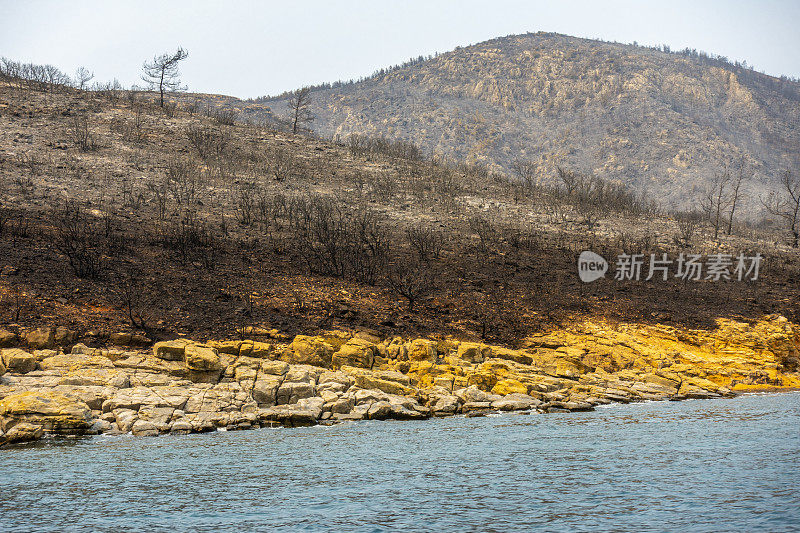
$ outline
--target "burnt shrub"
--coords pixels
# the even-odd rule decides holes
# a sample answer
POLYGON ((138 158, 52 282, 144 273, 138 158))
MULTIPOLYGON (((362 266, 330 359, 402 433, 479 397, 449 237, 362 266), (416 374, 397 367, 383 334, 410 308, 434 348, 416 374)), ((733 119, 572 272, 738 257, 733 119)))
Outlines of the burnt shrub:
POLYGON ((66 256, 75 275, 81 278, 96 279, 100 278, 105 267, 109 238, 113 231, 108 225, 103 224, 94 217, 86 212, 74 201, 67 201, 62 208, 54 213, 53 221, 54 229, 54 244, 57 250, 66 256))
POLYGON ((373 286, 385 268, 391 235, 383 216, 365 205, 351 206, 332 198, 320 196, 294 198, 289 208, 291 239, 296 253, 307 266, 310 272, 354 279, 373 286))

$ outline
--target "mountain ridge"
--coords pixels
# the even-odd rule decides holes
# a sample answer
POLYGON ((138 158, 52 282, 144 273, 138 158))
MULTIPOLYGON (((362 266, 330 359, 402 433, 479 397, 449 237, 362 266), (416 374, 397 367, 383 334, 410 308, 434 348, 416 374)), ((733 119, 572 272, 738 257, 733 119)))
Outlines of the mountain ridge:
MULTIPOLYGON (((626 184, 670 208, 697 209, 712 179, 744 161, 753 179, 746 184, 743 213, 756 214, 772 180, 782 171, 800 167, 800 82, 759 73, 725 58, 688 50, 680 52, 545 33, 501 37, 381 71, 357 82, 318 86, 312 90, 313 129, 321 136, 343 140, 352 133, 380 135, 413 142, 431 154, 510 172, 515 159, 532 162, 537 182, 551 182, 556 179, 556 166, 564 166, 626 184)), ((242 117, 271 121, 285 113, 286 96, 226 103, 238 108, 242 117)))

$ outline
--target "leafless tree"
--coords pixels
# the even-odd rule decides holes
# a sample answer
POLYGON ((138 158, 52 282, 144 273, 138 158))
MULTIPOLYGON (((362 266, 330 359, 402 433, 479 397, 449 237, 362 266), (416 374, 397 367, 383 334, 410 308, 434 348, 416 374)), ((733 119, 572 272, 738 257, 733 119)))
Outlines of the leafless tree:
POLYGON ((438 259, 441 253, 444 243, 444 234, 440 231, 423 224, 420 224, 406 228, 405 233, 409 243, 421 261, 428 262, 432 259, 438 259))
POLYGON ((741 188, 744 182, 748 180, 752 176, 752 172, 745 158, 743 157, 738 169, 736 177, 732 179, 730 197, 730 205, 731 203, 727 224, 727 235, 731 235, 734 217, 738 205, 741 198, 742 190, 741 188))
POLYGON ((511 169, 514 173, 529 190, 533 188, 537 166, 533 161, 516 158, 512 163, 511 169))
POLYGON ((131 326, 147 331, 149 322, 153 315, 157 302, 157 295, 152 294, 149 290, 144 271, 136 266, 131 266, 127 268, 120 268, 115 271, 115 277, 112 287, 112 291, 118 303, 125 313, 131 326))
POLYGON ((724 210, 731 203, 728 188, 732 180, 731 174, 727 167, 723 167, 723 170, 717 173, 706 188, 701 204, 703 211, 706 215, 714 228, 714 240, 718 240, 719 232, 722 223, 724 210))
POLYGON ((79 67, 76 71, 74 80, 75 84, 78 89, 83 90, 87 87, 88 82, 94 78, 94 73, 90 71, 84 67, 79 67))
POLYGON ((89 119, 87 113, 75 114, 69 127, 69 131, 75 144, 84 152, 88 152, 97 148, 97 144, 93 135, 89 127, 89 119))
POLYGON ((296 133, 309 130, 307 125, 314 120, 315 116, 310 110, 311 98, 311 87, 303 87, 291 93, 288 104, 290 112, 289 121, 292 126, 292 133, 296 133))
POLYGON ((414 257, 401 257, 390 263, 387 272, 386 278, 393 291, 407 300, 409 312, 413 312, 415 304, 421 299, 431 292, 434 284, 433 276, 427 264, 414 257))
POLYGON ((189 53, 180 47, 175 53, 165 53, 159 56, 154 57, 152 61, 145 62, 143 65, 143 71, 142 80, 147 83, 149 89, 158 91, 160 96, 160 107, 164 108, 164 96, 165 92, 173 92, 187 89, 181 86, 180 73, 178 67, 179 62, 187 58, 189 53))
POLYGON ((766 199, 762 199, 762 203, 769 213, 782 219, 785 223, 793 237, 793 245, 796 249, 800 243, 800 177, 793 175, 788 169, 781 175, 780 190, 771 192, 766 199))

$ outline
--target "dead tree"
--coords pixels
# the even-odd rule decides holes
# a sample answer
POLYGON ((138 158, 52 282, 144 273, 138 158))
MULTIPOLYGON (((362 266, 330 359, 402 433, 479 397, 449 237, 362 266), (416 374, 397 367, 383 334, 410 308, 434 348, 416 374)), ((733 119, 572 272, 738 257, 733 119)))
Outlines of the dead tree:
POLYGON ((800 177, 792 175, 790 171, 786 170, 781 177, 780 190, 771 192, 766 199, 762 199, 762 203, 769 213, 782 219, 785 223, 793 237, 793 245, 796 249, 800 243, 800 177))
POLYGON ((74 80, 75 84, 78 89, 83 90, 87 87, 88 82, 94 78, 94 73, 90 71, 84 67, 79 67, 76 71, 74 80))
POLYGON ((706 189, 701 205, 704 212, 714 228, 714 240, 718 240, 720 227, 722 223, 724 210, 730 203, 730 195, 728 191, 728 187, 731 181, 731 176, 728 169, 724 168, 722 172, 717 173, 712 181, 706 189))
POLYGON ((532 190, 534 186, 537 168, 536 164, 532 161, 517 158, 513 161, 510 168, 528 190, 532 190))
POLYGON ((741 198, 742 192, 741 188, 743 183, 751 177, 752 173, 744 157, 743 157, 736 176, 732 181, 730 197, 730 209, 727 224, 727 235, 731 235, 733 222, 735 213, 741 198))
POLYGON ((386 280, 393 291, 407 300, 409 312, 413 312, 416 303, 431 292, 434 282, 434 278, 428 265, 414 257, 399 257, 396 261, 392 262, 387 269, 386 280))
POLYGON ((289 121, 292 126, 292 133, 311 130, 306 126, 315 119, 315 115, 310 111, 311 97, 311 87, 303 87, 291 93, 290 97, 287 104, 290 111, 289 121))
POLYGON ((159 92, 160 98, 160 107, 164 108, 164 95, 166 91, 173 92, 187 89, 181 86, 180 73, 178 67, 179 62, 187 58, 189 53, 180 47, 175 53, 165 53, 159 56, 154 57, 152 61, 143 63, 143 74, 141 79, 147 83, 149 90, 155 90, 159 92))

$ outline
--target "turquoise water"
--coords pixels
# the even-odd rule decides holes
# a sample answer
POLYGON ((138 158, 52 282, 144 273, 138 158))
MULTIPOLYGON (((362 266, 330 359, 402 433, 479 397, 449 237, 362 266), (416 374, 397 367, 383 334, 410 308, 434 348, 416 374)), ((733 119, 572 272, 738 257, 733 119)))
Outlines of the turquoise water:
POLYGON ((800 531, 800 393, 743 396, 735 399, 617 405, 585 413, 435 419, 415 422, 358 422, 329 427, 274 429, 151 438, 125 436, 88 438, 0 450, 0 531, 78 530, 105 531, 190 530, 194 531, 315 530, 509 531, 514 530, 577 531, 800 531))

